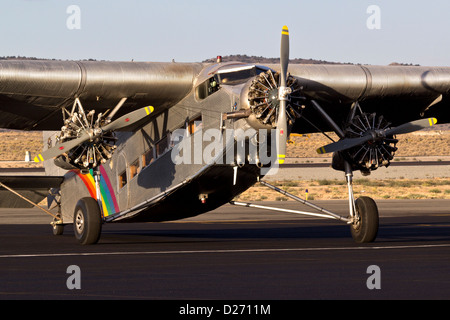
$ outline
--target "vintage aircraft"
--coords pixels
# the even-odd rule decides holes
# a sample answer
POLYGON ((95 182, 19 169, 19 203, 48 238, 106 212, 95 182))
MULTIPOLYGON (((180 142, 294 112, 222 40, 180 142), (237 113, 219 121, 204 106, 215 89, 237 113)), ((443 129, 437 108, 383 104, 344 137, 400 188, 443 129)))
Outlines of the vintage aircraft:
MULTIPOLYGON (((46 197, 57 204, 58 211, 52 223, 54 234, 62 234, 64 225, 73 223, 76 238, 82 244, 94 244, 99 240, 103 223, 143 221, 155 222, 181 219, 207 212, 227 203, 248 206, 253 204, 233 202, 233 198, 258 182, 316 209, 319 213, 294 211, 298 213, 337 219, 349 224, 352 236, 358 242, 373 242, 378 232, 378 210, 374 201, 367 197, 354 198, 352 186, 353 171, 359 170, 366 175, 381 166, 388 166, 397 149, 395 136, 434 125, 438 118, 441 123, 450 122, 450 68, 426 67, 345 65, 289 65, 289 30, 283 26, 281 38, 281 64, 264 66, 217 60, 216 64, 73 61, 0 61, 0 128, 44 131, 45 150, 34 159, 45 164, 46 176, 20 177, 0 177, 0 203, 2 207, 21 207, 37 203, 46 197), (344 171, 348 186, 349 202, 349 216, 343 217, 283 191, 261 180, 273 168, 284 162, 288 133, 309 133, 334 131, 340 139, 317 149, 319 153, 333 152, 333 169, 344 171)), ((265 209, 276 209, 266 206, 256 206, 265 209)))

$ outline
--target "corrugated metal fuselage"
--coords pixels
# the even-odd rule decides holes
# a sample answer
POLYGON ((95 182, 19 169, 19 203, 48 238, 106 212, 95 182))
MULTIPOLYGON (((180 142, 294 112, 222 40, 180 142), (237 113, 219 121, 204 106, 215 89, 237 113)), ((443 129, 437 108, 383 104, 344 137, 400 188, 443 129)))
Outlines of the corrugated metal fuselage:
MULTIPOLYGON (((104 216, 108 220, 135 221, 164 221, 180 219, 200 214, 216 208, 228 202, 254 184, 261 173, 256 165, 247 164, 236 171, 236 184, 233 183, 235 170, 231 163, 209 164, 205 162, 206 156, 193 154, 189 163, 175 163, 173 159, 175 150, 171 138, 176 129, 185 130, 190 139, 192 146, 191 150, 195 150, 194 143, 201 143, 202 151, 210 142, 202 138, 209 129, 220 131, 225 130, 224 125, 231 129, 241 125, 241 122, 221 121, 221 113, 232 111, 239 98, 230 90, 224 88, 213 95, 199 101, 193 92, 177 104, 161 113, 148 123, 133 132, 117 133, 117 148, 111 160, 101 166, 101 190, 104 216), (202 201, 202 195, 207 197, 202 201)), ((63 221, 72 221, 73 209, 80 198, 90 196, 95 197, 94 179, 92 173, 84 175, 74 170, 65 175, 66 179, 61 187, 61 197, 63 221)), ((222 152, 231 145, 234 149, 234 139, 224 142, 222 152)))

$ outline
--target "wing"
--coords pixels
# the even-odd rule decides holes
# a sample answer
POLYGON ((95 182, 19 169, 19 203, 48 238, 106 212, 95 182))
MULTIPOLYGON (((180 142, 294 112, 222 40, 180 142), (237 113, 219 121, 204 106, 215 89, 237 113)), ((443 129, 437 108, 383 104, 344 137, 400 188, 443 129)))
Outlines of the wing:
POLYGON ((353 170, 357 169, 367 173, 381 166, 389 166, 397 150, 397 141, 395 135, 422 129, 438 123, 450 123, 450 68, 403 66, 320 65, 319 65, 291 65, 289 83, 291 93, 289 104, 286 110, 291 119, 291 133, 303 133, 335 131, 340 141, 316 149, 319 154, 333 152, 333 168, 344 171, 346 163, 351 165, 353 170))
MULTIPOLYGON (((438 119, 438 123, 450 123, 450 68, 406 66, 373 66, 351 65, 289 65, 289 71, 297 81, 302 93, 310 100, 316 100, 336 123, 340 125, 346 122, 353 102, 358 102, 365 112, 381 115, 395 126, 424 117, 434 117, 438 119)), ((305 108, 303 116, 310 121, 302 120, 296 122, 292 132, 298 133, 319 131, 308 122, 314 122, 319 129, 326 131, 331 131, 331 127, 315 113, 314 108, 305 108)))
POLYGON ((171 106, 185 97, 192 89, 194 79, 204 66, 199 63, 154 63, 132 62, 60 61, 1 61, 0 66, 0 127, 13 129, 36 130, 59 130, 62 125, 61 108, 70 107, 78 96, 88 110, 104 111, 112 108, 123 98, 128 98, 118 114, 119 116, 139 108, 152 104, 158 111, 171 106))

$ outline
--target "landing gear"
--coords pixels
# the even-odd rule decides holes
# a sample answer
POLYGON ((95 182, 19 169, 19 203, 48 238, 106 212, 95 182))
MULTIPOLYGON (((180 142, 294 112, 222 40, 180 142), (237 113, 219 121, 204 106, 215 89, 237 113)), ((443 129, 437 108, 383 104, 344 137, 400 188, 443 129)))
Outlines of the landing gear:
POLYGON ((63 234, 64 230, 64 224, 60 223, 55 219, 52 223, 53 228, 52 226, 53 235, 58 236, 63 234))
MULTIPOLYGON (((366 243, 373 242, 377 236, 379 223, 378 214, 378 210, 374 200, 368 197, 361 197, 354 201, 353 198, 353 191, 349 187, 350 201, 350 217, 344 217, 316 205, 306 200, 302 199, 264 181, 260 181, 261 184, 288 197, 314 209, 319 212, 308 212, 290 209, 272 207, 261 205, 231 201, 230 204, 239 206, 250 207, 261 209, 292 213, 302 215, 318 217, 338 220, 347 223, 350 227, 353 239, 358 243, 366 243)), ((349 185, 351 187, 351 178, 349 185)))
MULTIPOLYGON (((262 209, 273 210, 298 214, 334 219, 346 222, 350 227, 353 239, 358 243, 368 243, 374 241, 378 233, 379 221, 378 209, 374 200, 367 197, 361 197, 355 200, 353 189, 353 168, 350 162, 344 157, 335 157, 340 159, 344 169, 348 190, 349 216, 344 217, 320 207, 276 187, 271 185, 261 180, 260 183, 278 192, 320 212, 314 213, 280 208, 276 208, 258 205, 254 205, 249 203, 231 202, 231 204, 249 207, 254 207, 262 209)), ((311 103, 324 120, 330 125, 341 139, 344 139, 345 134, 342 130, 316 101, 311 100, 311 103)))
POLYGON ((368 243, 374 241, 378 233, 379 221, 378 209, 375 201, 371 198, 363 196, 355 200, 353 190, 353 172, 350 164, 346 160, 344 164, 349 198, 349 207, 351 219, 349 223, 352 236, 356 243, 368 243))
POLYGON ((97 200, 91 197, 86 197, 79 200, 75 208, 74 215, 74 221, 73 221, 75 237, 79 242, 80 244, 85 245, 93 244, 97 243, 100 237, 102 228, 102 222, 100 210, 97 200))

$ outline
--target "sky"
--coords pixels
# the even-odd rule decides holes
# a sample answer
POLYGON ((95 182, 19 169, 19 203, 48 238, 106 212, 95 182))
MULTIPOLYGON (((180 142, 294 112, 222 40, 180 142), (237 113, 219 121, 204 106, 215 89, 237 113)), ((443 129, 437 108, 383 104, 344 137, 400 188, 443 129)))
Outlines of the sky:
POLYGON ((409 1, 401 0, 294 0, 286 0, 281 2, 262 0, 228 0, 224 1, 186 0, 0 0, 0 56, 22 56, 68 60, 90 59, 117 61, 156 61, 198 62, 221 55, 244 54, 274 58, 279 56, 281 28, 286 24, 290 31, 290 57, 365 64, 386 65, 393 62, 419 64, 425 66, 450 66, 450 0, 409 1))

